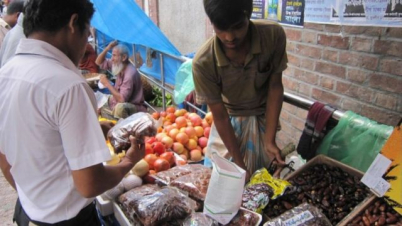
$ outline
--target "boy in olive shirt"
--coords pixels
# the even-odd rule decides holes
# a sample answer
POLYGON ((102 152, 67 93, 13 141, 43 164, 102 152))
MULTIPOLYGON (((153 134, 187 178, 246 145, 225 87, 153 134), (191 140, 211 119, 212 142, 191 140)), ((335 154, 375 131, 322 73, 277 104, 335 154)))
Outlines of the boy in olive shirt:
POLYGON ((193 61, 193 72, 196 94, 196 99, 199 104, 207 104, 214 116, 214 121, 207 149, 209 153, 215 150, 222 150, 223 144, 227 150, 222 151, 218 154, 229 158, 248 172, 246 179, 257 170, 263 167, 267 168, 272 160, 276 159, 280 166, 284 164, 275 140, 283 98, 282 71, 287 68, 286 38, 283 28, 275 22, 264 20, 250 20, 252 9, 252 0, 204 0, 204 8, 214 28, 216 35, 207 41, 198 51, 193 61))

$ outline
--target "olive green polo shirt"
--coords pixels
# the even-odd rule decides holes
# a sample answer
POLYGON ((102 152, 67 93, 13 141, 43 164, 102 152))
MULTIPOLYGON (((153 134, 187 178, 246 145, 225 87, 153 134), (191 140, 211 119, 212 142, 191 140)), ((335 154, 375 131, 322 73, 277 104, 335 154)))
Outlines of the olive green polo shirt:
POLYGON ((215 36, 208 40, 198 51, 193 61, 193 76, 195 87, 197 104, 211 104, 223 102, 228 111, 229 115, 236 116, 241 116, 260 115, 265 113, 269 79, 270 76, 279 76, 282 71, 286 69, 287 65, 286 44, 286 36, 282 27, 278 24, 274 22, 266 20, 254 20, 250 22, 251 42, 251 47, 246 59, 244 66, 239 66, 230 62, 223 52, 219 39, 215 36))

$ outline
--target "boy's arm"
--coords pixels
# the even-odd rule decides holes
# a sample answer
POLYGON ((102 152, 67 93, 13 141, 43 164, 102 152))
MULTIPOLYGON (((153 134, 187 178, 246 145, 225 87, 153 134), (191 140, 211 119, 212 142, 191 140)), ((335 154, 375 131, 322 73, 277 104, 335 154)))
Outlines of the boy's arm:
POLYGON ((208 106, 212 112, 213 116, 214 123, 221 139, 228 150, 230 154, 233 158, 233 162, 237 164, 240 167, 247 171, 246 181, 248 181, 250 171, 248 172, 240 152, 240 148, 235 135, 234 130, 232 126, 226 109, 223 103, 217 103, 215 104, 209 104, 208 106))
POLYGON ((266 113, 265 111, 266 121, 265 138, 266 151, 271 161, 275 158, 278 162, 280 166, 285 164, 280 154, 280 150, 276 143, 276 134, 279 120, 279 116, 281 111, 283 100, 283 96, 284 90, 282 82, 282 73, 271 75, 269 83, 268 94, 266 106, 266 113))

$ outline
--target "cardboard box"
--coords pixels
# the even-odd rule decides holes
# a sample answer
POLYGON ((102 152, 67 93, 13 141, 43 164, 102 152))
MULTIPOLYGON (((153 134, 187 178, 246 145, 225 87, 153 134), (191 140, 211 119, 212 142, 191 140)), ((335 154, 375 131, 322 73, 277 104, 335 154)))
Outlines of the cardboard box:
POLYGON ((373 195, 368 200, 363 203, 362 203, 358 206, 348 215, 340 222, 339 222, 337 226, 345 226, 349 223, 359 215, 365 211, 370 205, 374 204, 374 203, 377 199, 377 197, 373 195))
MULTIPOLYGON (((289 180, 295 177, 296 177, 312 166, 319 164, 325 164, 331 166, 338 167, 349 174, 358 177, 360 180, 363 176, 363 172, 360 171, 356 169, 338 161, 328 157, 324 155, 318 155, 309 161, 304 165, 294 172, 285 177, 284 180, 289 180)), ((373 193, 369 193, 368 197, 366 198, 359 204, 342 220, 336 225, 339 226, 344 226, 346 221, 348 221, 351 217, 355 216, 357 211, 359 211, 371 201, 374 197, 373 193)))
POLYGON ((96 199, 96 206, 97 208, 100 212, 102 216, 107 216, 113 214, 113 205, 111 201, 109 200, 104 200, 101 196, 97 196, 96 199))

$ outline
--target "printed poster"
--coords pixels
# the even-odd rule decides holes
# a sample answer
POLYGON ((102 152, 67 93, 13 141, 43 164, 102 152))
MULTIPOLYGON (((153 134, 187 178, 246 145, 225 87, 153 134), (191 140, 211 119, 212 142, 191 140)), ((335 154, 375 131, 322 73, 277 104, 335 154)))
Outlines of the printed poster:
POLYGON ((253 9, 251 17, 251 19, 265 19, 265 0, 253 0, 253 9))
POLYGON ((306 22, 310 22, 345 25, 360 25, 358 26, 366 25, 383 26, 402 27, 402 0, 305 0, 305 12, 304 19, 306 22))
POLYGON ((304 20, 304 12, 305 4, 304 0, 282 0, 282 7, 280 7, 282 11, 279 18, 278 19, 280 23, 298 26, 303 26, 304 20))

